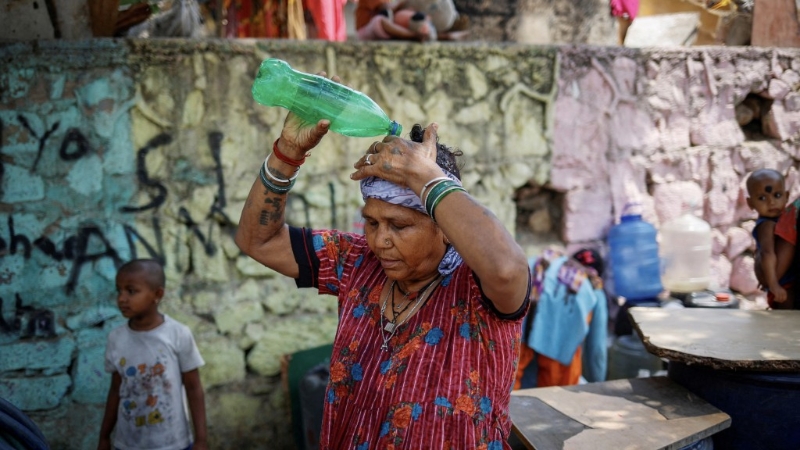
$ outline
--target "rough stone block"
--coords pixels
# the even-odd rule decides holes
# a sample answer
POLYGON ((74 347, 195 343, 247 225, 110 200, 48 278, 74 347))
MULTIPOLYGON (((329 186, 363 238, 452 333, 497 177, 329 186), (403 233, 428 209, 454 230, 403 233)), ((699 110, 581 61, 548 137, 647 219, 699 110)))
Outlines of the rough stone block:
POLYGON ((734 222, 741 180, 739 175, 734 170, 730 151, 717 151, 712 153, 711 165, 712 169, 709 189, 706 195, 707 200, 705 211, 705 218, 712 226, 729 225, 734 222))
POLYGON ((600 185, 593 189, 572 190, 565 195, 565 221, 562 235, 565 242, 588 241, 604 238, 613 223, 611 192, 606 185, 600 185))
POLYGON ((71 378, 67 375, 58 375, 54 376, 30 376, 23 378, 0 378, 0 397, 5 399, 24 411, 49 409, 57 407, 72 384, 71 378))
POLYGON ((665 117, 657 122, 658 128, 660 130, 659 139, 660 147, 668 151, 682 150, 692 145, 690 137, 691 133, 691 122, 687 116, 678 110, 667 112, 665 117))
POLYGON ((2 201, 5 203, 18 203, 42 200, 44 197, 45 186, 42 177, 30 172, 28 169, 11 164, 5 163, 2 181, 2 201))
POLYGON ((762 96, 769 99, 780 100, 784 99, 789 92, 791 92, 791 89, 789 85, 783 81, 779 79, 771 79, 767 90, 761 93, 762 96))
POLYGON ((338 323, 338 318, 334 315, 288 318, 270 324, 266 328, 262 337, 247 355, 247 364, 250 369, 261 375, 268 376, 274 376, 280 373, 280 359, 282 355, 332 342, 338 323))
POLYGON ((653 189, 653 198, 656 214, 660 224, 681 216, 684 210, 684 206, 688 206, 692 205, 696 207, 702 205, 703 199, 703 191, 699 185, 695 182, 689 181, 680 181, 676 182, 656 185, 653 189))
POLYGON ((74 382, 74 388, 71 396, 73 400, 79 403, 86 403, 93 404, 106 402, 111 375, 105 372, 104 363, 107 334, 103 329, 83 329, 78 334, 77 343, 78 351, 72 369, 72 375, 74 382))
POLYGON ((731 227, 726 233, 728 239, 728 243, 724 253, 729 259, 733 260, 743 253, 745 251, 754 250, 755 246, 754 240, 751 234, 743 228, 739 227, 731 227))
POLYGON ((609 138, 606 132, 607 125, 603 116, 589 106, 570 96, 563 96, 558 99, 556 103, 555 131, 553 135, 553 142, 552 167, 550 179, 553 189, 563 191, 591 186, 595 179, 606 177, 609 145, 609 138), (574 124, 581 124, 577 128, 574 124))
POLYGON ((711 228, 712 251, 712 255, 718 255, 723 254, 725 249, 727 245, 728 240, 726 234, 721 231, 722 230, 715 228, 711 228))
POLYGON ((652 150, 659 146, 659 131, 656 125, 656 121, 644 110, 631 103, 619 103, 614 113, 609 120, 609 130, 611 137, 613 151, 624 154, 635 151, 652 150))
POLYGON ((76 346, 75 339, 67 334, 53 339, 41 340, 21 340, 1 346, 0 373, 24 369, 29 370, 49 370, 57 372, 64 372, 71 362, 73 352, 76 346))
POLYGON ((730 281, 730 288, 745 295, 755 294, 759 292, 759 284, 756 278, 754 268, 754 260, 752 256, 744 255, 733 259, 730 281))
POLYGON ((243 325, 246 323, 261 320, 264 316, 264 311, 261 303, 257 300, 250 300, 230 305, 225 308, 217 309, 214 313, 214 319, 220 332, 225 333, 241 334, 243 325))
POLYGON ((276 276, 278 273, 251 258, 241 254, 236 260, 236 269, 243 275, 253 277, 264 277, 271 278, 276 276))
POLYGON ((116 307, 106 306, 97 306, 79 312, 67 318, 66 323, 67 328, 74 331, 80 329, 95 326, 107 320, 119 317, 121 317, 121 313, 116 307))
POLYGON ((785 108, 787 112, 793 112, 800 111, 800 94, 793 92, 791 92, 783 99, 785 108))
POLYGON ((784 101, 775 101, 767 114, 762 117, 762 127, 765 134, 770 137, 782 140, 787 140, 796 136, 800 130, 800 111, 789 111, 784 105, 784 101))
POLYGON ((744 134, 736 118, 734 103, 734 90, 728 86, 724 86, 711 98, 706 98, 704 103, 700 104, 705 106, 691 122, 690 129, 690 138, 693 145, 705 145, 731 147, 741 144, 745 139, 744 134))
POLYGON ((215 336, 215 337, 198 340, 198 348, 206 363, 199 371, 204 388, 208 389, 212 387, 238 382, 244 380, 246 373, 246 369, 244 352, 233 342, 221 336, 215 336))
POLYGON ((718 255, 716 256, 712 256, 710 265, 711 273, 711 288, 725 289, 729 288, 732 270, 732 263, 723 255, 718 255))
POLYGON ((612 205, 615 219, 619 219, 625 212, 626 207, 630 205, 639 204, 643 217, 654 225, 658 224, 651 198, 649 194, 646 179, 647 173, 641 161, 630 159, 609 163, 610 183, 612 198, 612 205))

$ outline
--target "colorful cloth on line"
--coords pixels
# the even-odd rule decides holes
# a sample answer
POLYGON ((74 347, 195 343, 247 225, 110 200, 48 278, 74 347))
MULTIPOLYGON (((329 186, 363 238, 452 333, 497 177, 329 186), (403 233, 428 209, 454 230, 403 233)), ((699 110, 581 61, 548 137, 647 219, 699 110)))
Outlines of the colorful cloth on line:
MULTIPOLYGON (((573 259, 567 259, 560 267, 557 276, 558 280, 569 288, 570 292, 576 293, 580 288, 583 281, 588 279, 594 289, 603 289, 603 280, 594 269, 583 265, 579 262, 573 259)), ((546 249, 536 261, 532 268, 533 278, 532 298, 537 299, 542 291, 542 285, 545 277, 545 273, 551 262, 563 257, 564 255, 561 251, 553 249, 546 249)))
POLYGON ((375 255, 369 250, 364 236, 334 231, 316 231, 291 229, 292 245, 301 272, 296 282, 299 287, 317 286, 320 293, 338 296, 340 322, 333 348, 320 443, 320 449, 508 449, 507 439, 511 428, 508 405, 520 348, 520 323, 527 310, 527 301, 517 313, 504 317, 483 296, 473 272, 464 263, 444 279, 425 304, 389 341, 389 351, 381 350, 383 335, 381 328, 381 291, 387 279, 375 255))

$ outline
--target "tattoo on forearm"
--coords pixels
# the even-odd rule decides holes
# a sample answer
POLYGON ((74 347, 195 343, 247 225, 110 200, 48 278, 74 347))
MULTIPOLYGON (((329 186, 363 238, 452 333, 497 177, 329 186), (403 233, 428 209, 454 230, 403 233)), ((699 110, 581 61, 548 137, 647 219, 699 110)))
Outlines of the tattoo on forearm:
POLYGON ((384 162, 383 162, 382 166, 381 166, 383 170, 388 171, 392 171, 393 169, 393 167, 391 163, 387 161, 386 161, 384 162))
POLYGON ((268 226, 272 223, 281 221, 283 216, 284 202, 283 198, 270 197, 268 195, 264 200, 264 204, 272 208, 261 210, 259 217, 259 221, 260 225, 268 226))

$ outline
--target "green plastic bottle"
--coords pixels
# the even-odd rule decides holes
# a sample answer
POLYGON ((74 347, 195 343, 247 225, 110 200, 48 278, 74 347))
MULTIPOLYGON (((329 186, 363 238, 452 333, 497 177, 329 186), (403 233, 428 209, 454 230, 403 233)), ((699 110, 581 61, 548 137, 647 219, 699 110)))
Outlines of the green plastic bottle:
POLYGON ((343 135, 354 137, 369 137, 383 135, 394 135, 399 136, 402 131, 402 126, 396 122, 389 119, 387 115, 372 99, 360 92, 320 76, 297 71, 293 69, 284 61, 271 58, 262 62, 252 88, 252 94, 255 100, 263 105, 284 107, 308 122, 315 123, 322 119, 330 120, 330 129, 343 135))

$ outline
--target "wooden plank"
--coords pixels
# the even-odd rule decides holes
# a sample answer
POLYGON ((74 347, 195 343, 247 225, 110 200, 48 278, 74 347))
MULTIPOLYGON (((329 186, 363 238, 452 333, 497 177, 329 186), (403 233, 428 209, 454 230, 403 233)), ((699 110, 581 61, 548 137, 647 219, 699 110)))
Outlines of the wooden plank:
POLYGON ((574 386, 527 389, 511 392, 510 413, 515 432, 528 448, 536 450, 587 449, 607 448, 620 449, 677 449, 702 439, 730 426, 729 416, 665 377, 645 378, 613 381, 574 386))
POLYGON ((649 352, 663 358, 688 364, 699 364, 716 369, 734 370, 738 369, 775 372, 800 370, 800 311, 760 311, 702 308, 669 309, 663 308, 634 308, 627 310, 633 325, 649 352))

